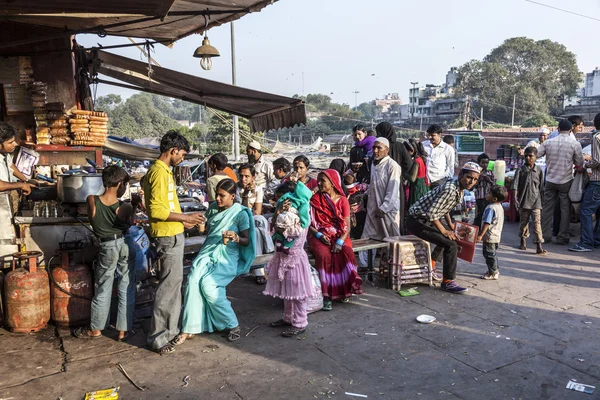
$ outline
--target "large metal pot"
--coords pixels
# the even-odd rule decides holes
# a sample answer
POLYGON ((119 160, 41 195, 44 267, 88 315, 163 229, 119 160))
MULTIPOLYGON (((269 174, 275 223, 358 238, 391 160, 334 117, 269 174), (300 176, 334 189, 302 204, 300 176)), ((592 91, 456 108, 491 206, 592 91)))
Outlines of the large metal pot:
POLYGON ((48 185, 50 186, 32 187, 31 192, 27 197, 28 200, 35 201, 41 201, 56 200, 57 196, 57 187, 54 185, 48 185))
POLYGON ((60 174, 57 177, 57 192, 59 200, 66 203, 84 203, 89 195, 99 195, 103 193, 104 189, 102 179, 102 174, 80 174, 76 175, 60 174))

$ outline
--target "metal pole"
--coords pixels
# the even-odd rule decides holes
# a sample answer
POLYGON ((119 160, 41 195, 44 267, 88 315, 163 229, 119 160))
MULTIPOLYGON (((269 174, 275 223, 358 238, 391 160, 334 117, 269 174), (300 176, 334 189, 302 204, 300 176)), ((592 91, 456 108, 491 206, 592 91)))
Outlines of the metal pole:
POLYGON ((484 124, 483 117, 483 106, 481 109, 480 115, 481 113, 480 118, 480 128, 482 132, 483 130, 483 122, 484 124))
MULTIPOLYGON (((240 145, 239 130, 238 119, 237 115, 233 115, 233 151, 234 159, 236 162, 240 160, 240 145)), ((231 22, 231 52, 232 74, 232 83, 235 87, 236 83, 236 66, 235 47, 235 43, 234 24, 235 23, 231 22)))
POLYGON ((511 121, 511 127, 514 126, 515 109, 516 101, 516 93, 513 98, 512 118, 511 121))
POLYGON ((423 124, 423 115, 421 112, 420 125, 420 132, 422 132, 423 124))

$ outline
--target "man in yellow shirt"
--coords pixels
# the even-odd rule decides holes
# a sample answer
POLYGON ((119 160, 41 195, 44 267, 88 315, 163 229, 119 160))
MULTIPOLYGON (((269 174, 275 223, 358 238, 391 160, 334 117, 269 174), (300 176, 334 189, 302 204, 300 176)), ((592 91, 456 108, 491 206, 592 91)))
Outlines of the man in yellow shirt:
POLYGON ((176 187, 171 168, 180 164, 190 149, 187 139, 175 131, 168 131, 161 140, 160 148, 161 154, 148 171, 143 181, 143 186, 146 208, 149 220, 153 245, 159 258, 159 283, 156 293, 150 330, 147 340, 149 345, 160 354, 167 354, 174 351, 174 346, 170 343, 179 333, 178 325, 181 308, 181 288, 183 277, 184 229, 205 222, 205 217, 201 213, 182 214, 176 191, 176 187))

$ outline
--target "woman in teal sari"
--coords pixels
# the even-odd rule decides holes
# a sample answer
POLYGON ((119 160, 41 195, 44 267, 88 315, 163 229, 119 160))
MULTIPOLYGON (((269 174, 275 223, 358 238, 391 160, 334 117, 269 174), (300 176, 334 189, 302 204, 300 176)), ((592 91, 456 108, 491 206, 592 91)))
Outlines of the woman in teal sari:
POLYGON ((208 231, 206 240, 192 265, 184 295, 184 307, 181 332, 171 343, 178 346, 193 335, 205 332, 228 331, 227 341, 234 341, 240 339, 240 330, 237 318, 226 295, 226 286, 238 275, 248 273, 255 256, 255 233, 253 219, 251 210, 234 202, 237 187, 232 179, 224 179, 216 186, 216 201, 212 203, 206 214, 208 231))

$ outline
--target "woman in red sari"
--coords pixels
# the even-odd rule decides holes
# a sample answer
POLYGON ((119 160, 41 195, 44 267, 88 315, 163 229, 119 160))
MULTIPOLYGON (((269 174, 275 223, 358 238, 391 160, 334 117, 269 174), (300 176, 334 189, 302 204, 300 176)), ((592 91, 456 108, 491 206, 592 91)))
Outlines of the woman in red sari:
POLYGON ((328 311, 332 309, 332 300, 340 300, 345 303, 353 293, 358 294, 362 293, 362 280, 357 272, 357 265, 350 238, 350 207, 347 199, 344 194, 339 173, 332 169, 326 169, 318 175, 318 191, 311 199, 311 221, 309 243, 309 247, 316 260, 315 265, 319 273, 324 301, 323 310, 328 311))

